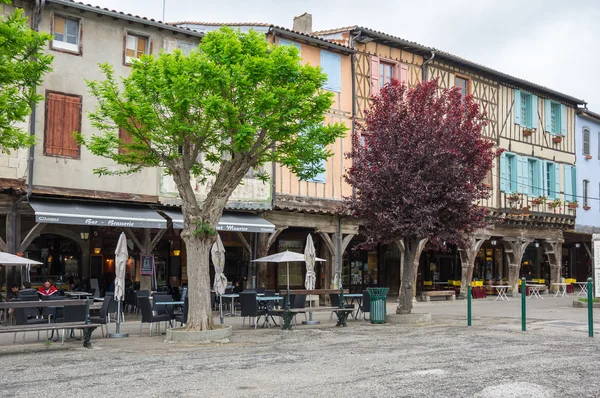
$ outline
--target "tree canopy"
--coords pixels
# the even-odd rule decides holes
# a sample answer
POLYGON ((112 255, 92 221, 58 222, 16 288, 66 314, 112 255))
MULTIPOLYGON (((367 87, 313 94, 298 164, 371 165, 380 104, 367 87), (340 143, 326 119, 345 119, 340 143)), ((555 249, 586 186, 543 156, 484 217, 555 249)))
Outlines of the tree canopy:
MULTIPOLYGON (((16 149, 32 145, 35 141, 34 137, 17 125, 25 121, 35 103, 44 98, 36 93, 36 89, 42 81, 44 74, 51 70, 52 56, 43 53, 43 47, 51 38, 50 34, 37 32, 30 28, 28 20, 23 14, 23 9, 17 9, 5 18, 0 18, 0 150, 7 152, 16 149)), ((0 4, 10 4, 10 0, 0 0, 0 4)))

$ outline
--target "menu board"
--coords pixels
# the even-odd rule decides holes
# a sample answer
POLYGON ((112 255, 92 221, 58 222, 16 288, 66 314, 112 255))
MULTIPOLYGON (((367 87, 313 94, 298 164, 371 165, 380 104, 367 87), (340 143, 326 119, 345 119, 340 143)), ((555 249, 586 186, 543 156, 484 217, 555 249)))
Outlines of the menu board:
POLYGON ((141 257, 140 266, 140 274, 143 275, 151 275, 153 274, 154 266, 154 256, 151 255, 147 256, 142 255, 141 257))

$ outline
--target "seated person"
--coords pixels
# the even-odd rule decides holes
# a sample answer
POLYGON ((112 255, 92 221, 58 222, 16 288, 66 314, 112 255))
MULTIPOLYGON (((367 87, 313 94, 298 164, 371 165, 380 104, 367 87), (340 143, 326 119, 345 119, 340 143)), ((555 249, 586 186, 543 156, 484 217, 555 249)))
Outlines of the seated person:
POLYGON ((37 290, 31 287, 31 283, 26 281, 27 282, 23 282, 23 287, 19 292, 19 294, 20 296, 25 295, 31 295, 37 293, 37 290))
POLYGON ((243 292, 243 287, 240 281, 236 281, 232 291, 234 292, 232 293, 239 293, 243 292))
POLYGON ((7 301, 11 301, 17 297, 19 293, 19 288, 17 284, 12 284, 10 287, 8 292, 7 293, 7 301))
POLYGON ((58 290, 52 285, 50 280, 47 279, 42 286, 38 289, 38 293, 43 296, 50 296, 54 294, 58 293, 58 290))

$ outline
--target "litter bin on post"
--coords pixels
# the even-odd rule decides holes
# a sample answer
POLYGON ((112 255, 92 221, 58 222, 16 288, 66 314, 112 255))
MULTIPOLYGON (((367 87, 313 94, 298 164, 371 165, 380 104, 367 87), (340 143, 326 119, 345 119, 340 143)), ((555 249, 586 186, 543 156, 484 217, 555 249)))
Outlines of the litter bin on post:
POLYGON ((382 287, 384 288, 367 288, 370 298, 370 319, 371 323, 385 323, 386 315, 386 296, 390 288, 382 287))

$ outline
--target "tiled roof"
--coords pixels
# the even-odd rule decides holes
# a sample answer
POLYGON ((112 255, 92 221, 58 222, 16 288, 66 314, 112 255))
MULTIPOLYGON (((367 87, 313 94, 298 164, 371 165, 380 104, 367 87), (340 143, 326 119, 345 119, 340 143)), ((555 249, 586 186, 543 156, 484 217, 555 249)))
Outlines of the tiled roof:
POLYGON ((324 35, 348 31, 361 31, 367 34, 375 35, 384 40, 388 40, 421 52, 434 52, 436 58, 441 58, 475 70, 481 73, 495 77, 514 85, 527 88, 544 93, 548 95, 562 99, 573 104, 585 104, 586 102, 582 100, 529 81, 515 77, 499 71, 439 49, 403 39, 402 38, 369 28, 354 25, 346 27, 314 32, 315 35, 324 35))
POLYGON ((330 47, 335 48, 341 51, 350 52, 354 52, 354 50, 347 46, 325 39, 314 34, 308 34, 271 24, 259 22, 209 22, 187 21, 180 22, 174 22, 168 23, 174 25, 194 25, 217 26, 254 26, 267 27, 280 33, 295 35, 305 39, 320 42, 330 47))
POLYGON ((178 32, 201 37, 204 34, 188 28, 182 28, 160 21, 119 11, 83 3, 72 0, 46 0, 46 3, 59 5, 76 8, 81 10, 112 16, 116 18, 123 19, 130 21, 178 32))

